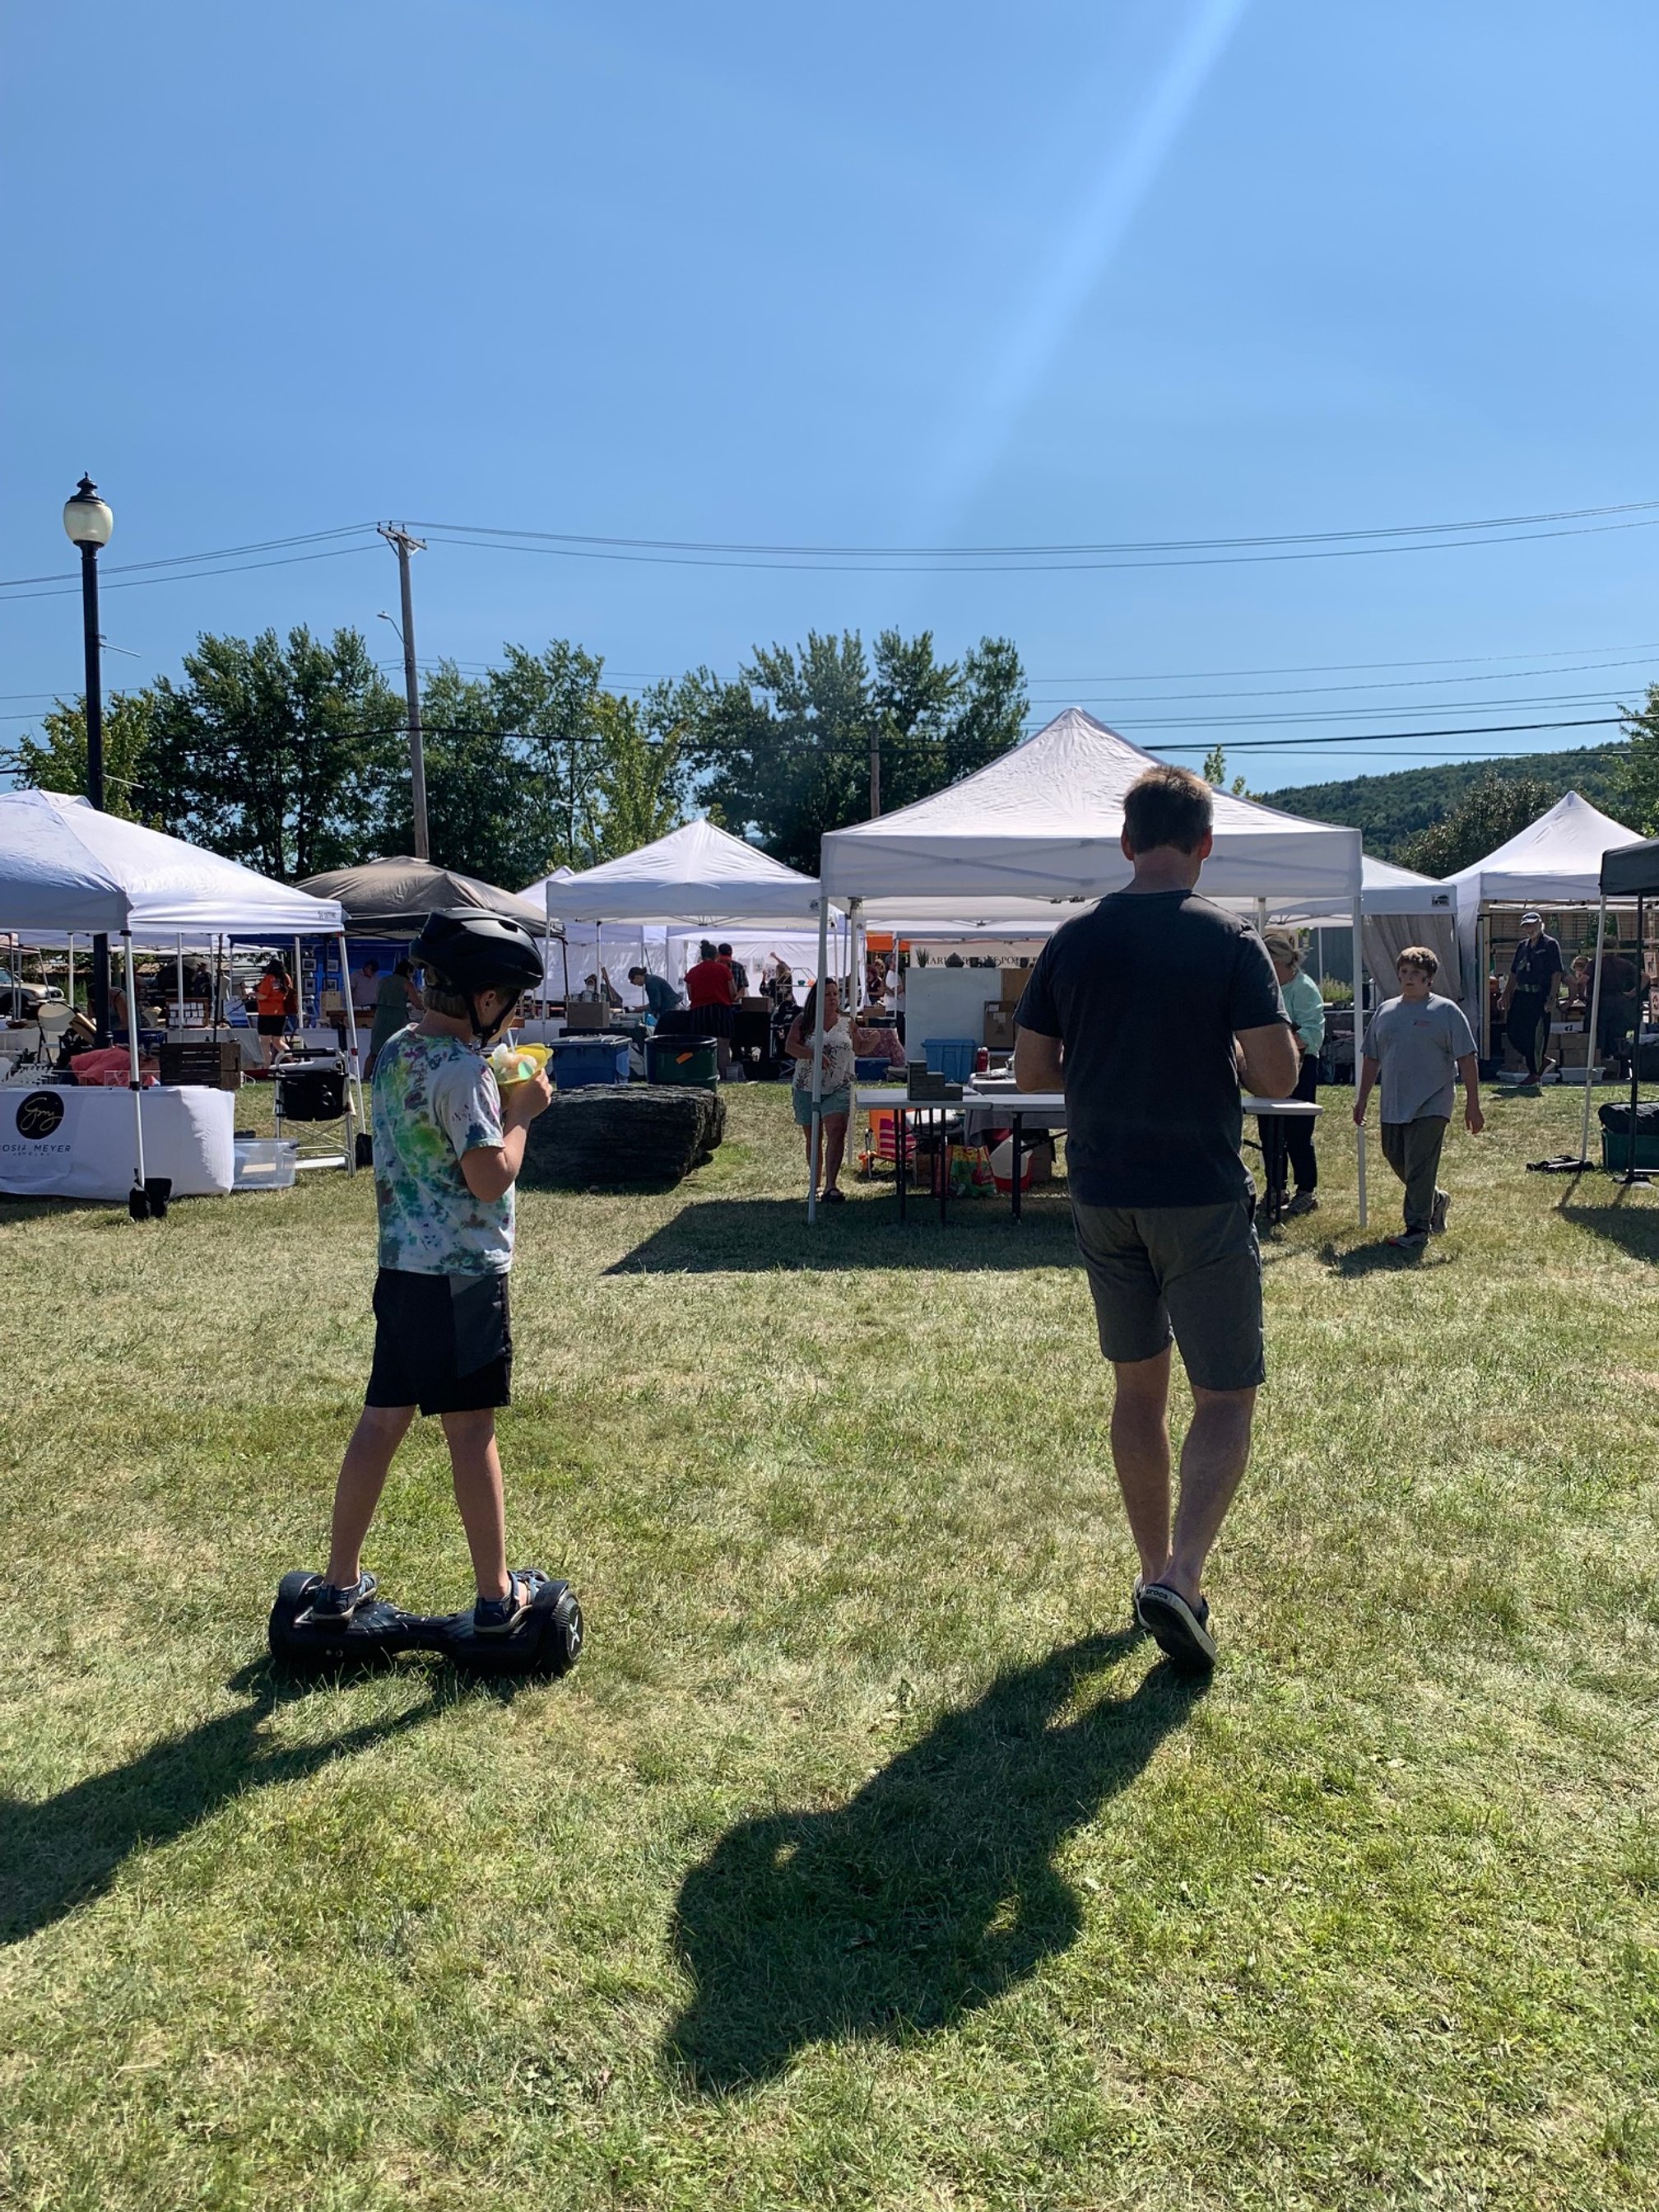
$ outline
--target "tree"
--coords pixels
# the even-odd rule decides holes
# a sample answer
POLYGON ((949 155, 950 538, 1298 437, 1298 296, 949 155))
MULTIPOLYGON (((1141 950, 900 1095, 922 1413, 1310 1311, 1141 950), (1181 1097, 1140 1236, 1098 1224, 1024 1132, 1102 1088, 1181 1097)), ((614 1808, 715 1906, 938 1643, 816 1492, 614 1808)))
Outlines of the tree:
MULTIPOLYGON (((103 744, 106 811, 159 828, 170 827, 149 770, 153 699, 148 690, 112 693, 104 703, 103 744)), ((42 717, 42 735, 22 737, 9 765, 22 786, 82 795, 87 791, 87 743, 84 695, 68 704, 60 701, 42 717)))
POLYGON ((386 811, 389 790, 403 752, 404 707, 380 675, 360 632, 340 629, 326 644, 301 626, 283 642, 272 629, 252 641, 204 635, 185 660, 182 682, 163 678, 154 687, 147 773, 169 829, 280 880, 291 881, 362 858, 386 811))
POLYGON ((869 816, 872 743, 879 744, 882 811, 905 805, 961 778, 1019 741, 1026 702, 1018 655, 1008 641, 986 639, 959 664, 938 661, 930 632, 908 640, 893 629, 880 633, 869 656, 858 633, 810 634, 803 646, 757 647, 735 681, 720 681, 704 667, 664 693, 664 702, 685 729, 685 757, 702 780, 701 794, 730 823, 757 832, 769 851, 792 866, 816 873, 823 834, 869 816))
POLYGON ((511 643, 504 647, 505 665, 491 670, 487 679, 493 716, 515 752, 532 772, 526 793, 526 829, 539 854, 532 875, 563 864, 581 871, 602 857, 600 761, 594 723, 595 703, 602 690, 603 659, 565 641, 552 641, 538 654, 511 643))
POLYGON ((1249 797, 1245 777, 1242 775, 1235 775, 1230 787, 1226 783, 1226 755, 1221 744, 1217 742, 1206 754, 1202 771, 1203 780, 1215 789, 1227 789, 1232 796, 1249 797))
POLYGON ((601 691, 594 699, 591 712, 599 763, 597 778, 602 811, 601 858, 617 858, 665 835, 682 820, 687 793, 682 729, 677 720, 659 711, 653 696, 639 705, 624 696, 601 691))
POLYGON ((1504 777, 1490 771, 1444 817, 1407 841, 1399 852, 1402 865, 1440 879, 1483 858, 1538 818, 1555 803, 1559 794, 1548 783, 1532 777, 1504 777))
POLYGON ((1644 708, 1625 711, 1629 744, 1620 766, 1614 789, 1614 811, 1644 836, 1659 836, 1659 684, 1650 684, 1644 708))

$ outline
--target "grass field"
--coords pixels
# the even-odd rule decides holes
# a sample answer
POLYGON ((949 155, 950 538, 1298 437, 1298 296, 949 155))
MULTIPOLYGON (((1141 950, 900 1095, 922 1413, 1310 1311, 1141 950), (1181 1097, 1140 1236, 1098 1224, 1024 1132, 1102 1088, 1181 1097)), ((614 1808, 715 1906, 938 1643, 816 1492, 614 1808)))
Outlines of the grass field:
MULTIPOLYGON (((1106 1392, 1057 1194, 1015 1227, 990 1203, 896 1229, 884 1188, 805 1229, 784 1095, 733 1091, 732 1141, 670 1197, 526 1196, 515 1284, 516 1403, 501 1425, 515 1557, 570 1573, 587 1605, 590 1650, 569 1680, 492 1692, 425 1663, 307 1693, 272 1682, 262 1662, 264 1612, 283 1570, 319 1563, 331 1480, 367 1370, 373 1200, 368 1177, 314 1176, 292 1194, 179 1204, 166 1224, 0 1201, 5 1581, 0 1727, 0 2205, 42 2208, 859 2207, 1606 2207, 1659 2204, 1659 1529, 1656 1526, 1659 1195, 1522 1172, 1577 1137, 1571 1096, 1497 1101, 1487 1137, 1451 1144, 1452 1231, 1414 1265, 1380 1248, 1390 1184, 1362 1238, 1334 1102, 1323 1210, 1278 1236, 1267 1255, 1271 1372, 1251 1474, 1212 1569, 1223 1668, 1200 1696, 1122 1632, 1132 1564, 1103 1452, 1106 1392)), ((369 1559, 391 1595, 426 1607, 461 1602, 467 1581, 438 1436, 406 1446, 369 1559)))

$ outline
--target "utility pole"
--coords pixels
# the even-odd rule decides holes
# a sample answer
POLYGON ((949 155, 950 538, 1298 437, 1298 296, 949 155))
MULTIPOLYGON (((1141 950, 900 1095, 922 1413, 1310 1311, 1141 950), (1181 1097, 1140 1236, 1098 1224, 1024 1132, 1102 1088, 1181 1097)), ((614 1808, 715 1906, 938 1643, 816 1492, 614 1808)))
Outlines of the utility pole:
POLYGON ((413 617, 410 553, 425 549, 424 542, 410 536, 401 526, 378 525, 379 532, 393 548, 398 559, 409 746, 410 766, 414 847, 416 858, 429 859, 429 847, 422 738, 413 617))
POLYGON ((872 721, 871 728, 869 774, 870 777, 870 817, 874 820, 881 811, 880 762, 880 722, 878 719, 872 721))

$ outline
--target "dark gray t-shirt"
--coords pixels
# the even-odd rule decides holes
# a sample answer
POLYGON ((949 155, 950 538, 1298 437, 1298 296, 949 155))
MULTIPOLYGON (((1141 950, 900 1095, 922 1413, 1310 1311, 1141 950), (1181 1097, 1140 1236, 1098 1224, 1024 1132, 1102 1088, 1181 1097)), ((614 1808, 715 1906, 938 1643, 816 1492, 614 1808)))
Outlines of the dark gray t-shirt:
POLYGON ((1015 1016, 1019 1027, 1063 1041, 1069 1188, 1085 1205, 1158 1208, 1243 1201, 1250 1186, 1241 1157, 1242 1115, 1233 1052, 1234 1033, 1285 1020, 1273 965, 1255 929, 1197 894, 1179 891, 1112 894, 1055 932, 1038 959, 1015 1016))

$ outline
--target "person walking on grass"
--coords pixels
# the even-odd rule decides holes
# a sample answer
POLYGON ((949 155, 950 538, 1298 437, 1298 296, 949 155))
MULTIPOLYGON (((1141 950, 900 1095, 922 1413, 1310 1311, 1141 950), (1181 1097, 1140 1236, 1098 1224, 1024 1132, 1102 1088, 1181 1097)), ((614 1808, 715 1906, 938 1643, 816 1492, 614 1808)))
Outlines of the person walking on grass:
POLYGON ((1126 794, 1121 849, 1134 868, 1132 884, 1059 928, 1039 957, 1016 1012, 1015 1079, 1023 1091, 1065 1091, 1069 1183, 1076 1236, 1092 1293, 1102 1353, 1115 1372, 1110 1438, 1114 1465, 1140 1565, 1132 1598, 1136 1620, 1177 1666, 1206 1672, 1217 1652, 1203 1582, 1206 1563, 1248 1462, 1255 1395, 1265 1376, 1260 1253, 1253 1225, 1254 1189, 1242 1158, 1241 1073, 1254 1094, 1285 1099, 1296 1089, 1299 1055, 1268 955, 1254 927, 1197 895, 1195 887, 1213 842, 1212 792, 1189 771, 1161 764, 1148 769, 1126 794), (1181 1454, 1179 1499, 1172 1519, 1169 1395, 1172 1340, 1193 1389, 1194 1412, 1181 1454))
POLYGON ((1540 1055, 1547 1055, 1551 1021, 1562 984, 1564 963, 1559 940, 1544 932, 1540 914, 1529 909, 1522 915, 1519 936, 1502 1000, 1507 1040, 1524 1061, 1528 1085, 1537 1085, 1540 1073, 1540 1055))
POLYGON ((483 1054, 541 970, 541 948, 520 925, 469 909, 432 915, 412 949, 425 974, 423 1019, 397 1032, 381 1049, 374 1075, 372 1117, 380 1265, 374 1296, 376 1336, 364 1405, 338 1474, 325 1585, 311 1600, 313 1616, 344 1622, 375 1598, 375 1577, 362 1571, 360 1554, 397 1449, 419 1412, 442 1420, 457 1501, 478 1590, 472 1623, 478 1635, 507 1634, 519 1625, 546 1577, 536 1570, 507 1571, 501 1471, 495 1435, 495 1410, 509 1403, 512 1351, 507 1285, 514 1240, 514 1187, 522 1169, 528 1126, 551 1102, 544 1075, 510 1085, 504 1100, 483 1054))
POLYGON ((1447 1227, 1450 1196, 1437 1184, 1442 1151, 1455 1101, 1454 1072, 1465 1090, 1465 1122, 1470 1135, 1479 1134, 1485 1126, 1480 1098, 1478 1054, 1470 1025, 1458 1005, 1431 992, 1438 963, 1435 952, 1425 946, 1405 948, 1395 964, 1401 993, 1376 1011, 1364 1036, 1353 1121, 1363 1128, 1370 1093, 1382 1078, 1381 1135, 1385 1158, 1405 1188, 1403 1229, 1384 1241, 1395 1249, 1417 1252, 1447 1227))
MULTIPOLYGON (((1319 1059, 1326 1029, 1325 1006, 1319 986, 1304 972, 1302 945, 1295 933, 1287 928, 1268 928, 1263 938, 1279 983, 1285 1013, 1295 1032, 1299 1055, 1299 1071, 1293 1097, 1310 1103, 1317 1101, 1319 1059)), ((1288 1216, 1300 1216, 1316 1210, 1317 1168, 1312 1116, 1288 1118, 1285 1134, 1286 1152, 1294 1182, 1294 1194, 1285 1211, 1288 1216)))

